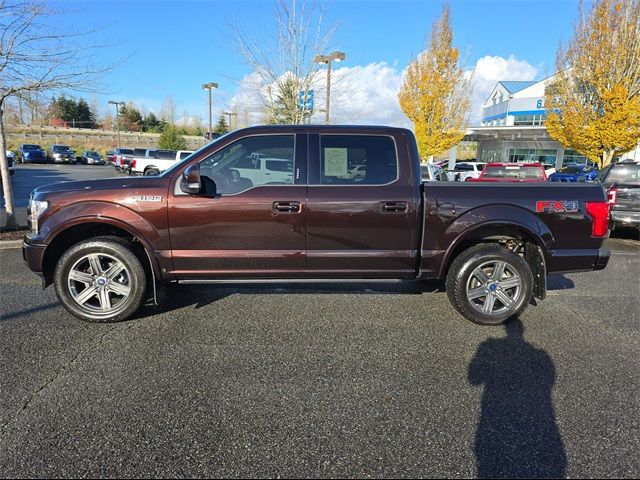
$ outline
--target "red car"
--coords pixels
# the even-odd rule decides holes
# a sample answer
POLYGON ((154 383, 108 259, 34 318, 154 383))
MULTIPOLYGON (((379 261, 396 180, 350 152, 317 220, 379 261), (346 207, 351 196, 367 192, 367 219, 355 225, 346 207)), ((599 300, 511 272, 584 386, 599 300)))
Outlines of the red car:
POLYGON ((534 182, 547 182, 547 176, 544 167, 541 163, 488 163, 477 179, 469 177, 465 181, 476 182, 523 182, 527 183, 534 182))

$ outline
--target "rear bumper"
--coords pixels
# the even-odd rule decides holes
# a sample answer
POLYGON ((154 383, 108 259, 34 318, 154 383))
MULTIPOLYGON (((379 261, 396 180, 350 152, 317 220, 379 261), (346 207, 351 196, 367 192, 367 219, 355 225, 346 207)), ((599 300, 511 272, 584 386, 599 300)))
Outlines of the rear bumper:
POLYGON ((560 250, 553 250, 549 252, 549 257, 547 267, 548 273, 563 273, 600 270, 605 269, 610 258, 610 251, 607 249, 564 249, 560 250))

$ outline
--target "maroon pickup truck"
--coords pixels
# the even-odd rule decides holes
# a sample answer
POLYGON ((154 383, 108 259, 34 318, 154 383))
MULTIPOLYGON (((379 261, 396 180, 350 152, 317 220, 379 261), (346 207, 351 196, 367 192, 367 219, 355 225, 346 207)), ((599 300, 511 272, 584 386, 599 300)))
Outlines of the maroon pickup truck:
POLYGON ((146 301, 158 301, 160 291, 167 282, 195 283, 268 280, 444 279, 451 304, 467 319, 482 324, 500 324, 520 314, 534 297, 545 298, 547 273, 605 269, 610 253, 601 247, 608 233, 609 207, 603 186, 595 184, 543 184, 421 183, 419 158, 414 137, 410 130, 386 127, 338 126, 263 126, 236 131, 217 139, 157 177, 125 178, 53 184, 33 190, 30 201, 30 234, 25 237, 22 254, 31 269, 43 276, 43 286, 54 284, 58 297, 69 312, 84 320, 100 322, 127 319, 146 301))

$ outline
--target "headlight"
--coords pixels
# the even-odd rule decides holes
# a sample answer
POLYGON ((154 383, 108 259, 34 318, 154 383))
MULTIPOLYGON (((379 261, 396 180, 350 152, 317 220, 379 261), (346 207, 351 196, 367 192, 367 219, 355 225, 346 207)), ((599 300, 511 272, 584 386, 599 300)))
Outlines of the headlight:
POLYGON ((31 199, 30 198, 28 208, 28 220, 30 228, 32 234, 37 234, 39 229, 38 221, 40 216, 45 212, 48 207, 48 201, 39 201, 31 199))

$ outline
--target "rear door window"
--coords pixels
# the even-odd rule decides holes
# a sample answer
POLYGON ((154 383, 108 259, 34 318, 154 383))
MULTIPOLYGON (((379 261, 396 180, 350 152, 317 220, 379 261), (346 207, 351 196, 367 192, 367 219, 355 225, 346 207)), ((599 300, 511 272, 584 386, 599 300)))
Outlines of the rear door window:
POLYGON ((390 136, 374 135, 320 135, 320 184, 325 185, 384 185, 395 181, 398 177, 398 166, 397 155, 394 141, 390 136))

